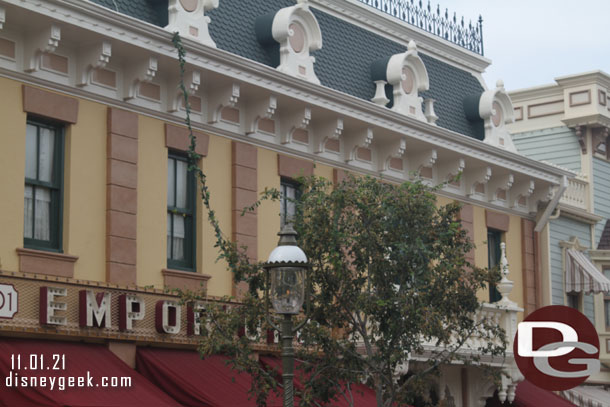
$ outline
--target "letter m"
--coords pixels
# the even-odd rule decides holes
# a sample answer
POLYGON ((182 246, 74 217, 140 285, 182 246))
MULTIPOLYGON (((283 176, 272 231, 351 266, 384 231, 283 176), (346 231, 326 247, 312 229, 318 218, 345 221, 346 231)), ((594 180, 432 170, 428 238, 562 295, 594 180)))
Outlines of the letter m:
POLYGON ((81 290, 79 293, 79 327, 96 327, 111 328, 111 322, 110 311, 111 307, 111 293, 98 293, 96 294, 89 290, 81 290))

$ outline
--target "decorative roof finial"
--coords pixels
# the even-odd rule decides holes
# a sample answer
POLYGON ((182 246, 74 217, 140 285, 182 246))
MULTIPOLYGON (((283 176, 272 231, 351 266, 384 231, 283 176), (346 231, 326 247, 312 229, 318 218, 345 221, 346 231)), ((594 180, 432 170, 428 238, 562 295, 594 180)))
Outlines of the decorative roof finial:
POLYGON ((509 271, 509 267, 508 262, 506 255, 506 245, 503 241, 500 245, 501 250, 500 269, 502 277, 501 281, 497 285, 497 290, 501 293, 502 297, 498 304, 507 305, 516 305, 514 302, 510 300, 508 296, 512 291, 514 285, 512 281, 508 280, 509 271))

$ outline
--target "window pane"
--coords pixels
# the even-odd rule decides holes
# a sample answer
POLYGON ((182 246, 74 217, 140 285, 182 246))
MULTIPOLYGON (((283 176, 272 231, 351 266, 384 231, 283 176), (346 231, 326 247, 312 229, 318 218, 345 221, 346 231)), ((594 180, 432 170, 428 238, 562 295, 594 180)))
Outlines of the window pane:
POLYGON ((604 303, 605 307, 605 316, 606 326, 610 326, 610 300, 606 300, 604 303))
POLYGON ((26 178, 36 179, 37 153, 37 127, 30 124, 28 124, 26 128, 26 158, 25 165, 26 163, 25 174, 26 178))
POLYGON ((167 258, 170 259, 172 258, 171 250, 172 246, 172 227, 171 229, 172 214, 168 212, 167 217, 167 258))
POLYGON ((53 171, 54 138, 54 131, 40 127, 39 154, 39 170, 38 179, 42 181, 52 182, 53 176, 52 169, 53 171))
POLYGON ((185 219, 182 215, 178 214, 173 214, 174 228, 174 233, 172 241, 173 247, 173 260, 177 260, 182 261, 185 259, 184 253, 185 231, 185 219))
POLYGON ((292 222, 294 218, 296 211, 296 206, 294 201, 296 188, 295 188, 291 186, 287 186, 286 191, 286 221, 288 222, 292 222))
POLYGON ((24 238, 33 238, 32 231, 33 233, 33 187, 27 185, 25 186, 24 203, 24 238))
POLYGON ((167 202, 168 206, 175 206, 175 197, 174 193, 175 189, 174 190, 175 180, 175 160, 169 157, 168 161, 168 165, 167 188, 167 202))
POLYGON ((50 221, 51 199, 51 192, 48 188, 37 187, 34 192, 35 192, 34 234, 34 239, 50 241, 50 221))
POLYGON ((187 162, 177 160, 176 173, 176 207, 181 208, 187 208, 187 162))

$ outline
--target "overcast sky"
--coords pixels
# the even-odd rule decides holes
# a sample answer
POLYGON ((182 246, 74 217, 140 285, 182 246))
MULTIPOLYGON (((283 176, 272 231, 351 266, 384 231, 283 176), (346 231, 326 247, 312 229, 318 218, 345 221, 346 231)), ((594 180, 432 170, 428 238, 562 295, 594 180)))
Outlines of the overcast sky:
MULTIPOLYGON (((552 83, 555 77, 601 69, 610 75, 610 36, 609 32, 610 0, 464 0, 440 0, 441 11, 448 7, 450 13, 457 12, 458 18, 463 14, 466 24, 471 18, 474 23, 480 13, 484 19, 483 26, 485 56, 493 61, 484 76, 488 86, 493 87, 499 78, 503 79, 507 90, 511 90, 552 83)), ((437 0, 430 3, 436 8, 437 0)))

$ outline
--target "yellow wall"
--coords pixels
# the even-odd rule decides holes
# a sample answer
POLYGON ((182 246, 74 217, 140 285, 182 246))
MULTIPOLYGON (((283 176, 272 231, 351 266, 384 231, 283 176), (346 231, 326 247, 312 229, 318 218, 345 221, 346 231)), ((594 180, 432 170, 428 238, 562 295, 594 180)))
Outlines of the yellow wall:
POLYGON ((316 165, 314 169, 314 175, 326 178, 330 181, 333 181, 333 168, 329 166, 318 163, 316 163, 316 165))
POLYGON ((26 115, 22 109, 22 95, 21 84, 11 80, 0 78, 0 121, 2 125, 0 131, 0 182, 2 194, 0 201, 0 266, 3 270, 18 271, 18 257, 14 249, 23 247, 24 205, 25 142, 26 126, 26 115))
MULTIPOLYGON (((211 195, 211 206, 214 211, 224 233, 230 238, 232 231, 232 222, 231 218, 232 196, 231 141, 221 137, 210 136, 208 156, 202 159, 202 168, 207 177, 207 181, 211 195)), ((198 216, 202 239, 198 235, 198 272, 212 276, 208 283, 208 294, 218 296, 231 295, 232 289, 232 273, 227 267, 225 262, 217 261, 218 251, 214 246, 216 240, 213 230, 208 221, 208 213, 201 208, 202 205, 200 201, 198 211, 198 216)), ((197 199, 201 201, 200 194, 197 199)))
POLYGON ((160 270, 166 267, 167 199, 167 150, 164 137, 164 122, 159 120, 139 115, 138 122, 138 153, 137 200, 137 284, 141 286, 154 286, 158 288, 163 288, 163 278, 160 270))
MULTIPOLYGON (((79 115, 77 124, 68 127, 66 134, 64 221, 64 252, 80 257, 75 266, 75 279, 105 281, 106 173, 106 105, 79 99, 79 115)), ((137 269, 137 285, 163 287, 161 269, 166 267, 166 214, 167 150, 164 139, 164 121, 139 115, 138 166, 137 269)), ((3 198, 0 202, 0 218, 2 229, 0 236, 0 264, 3 269, 14 271, 19 269, 15 249, 23 246, 23 183, 25 148, 25 127, 26 115, 22 111, 20 82, 0 78, 0 119, 3 124, 0 154, 0 183, 3 189, 3 198)), ((224 232, 230 236, 232 227, 231 212, 232 204, 231 141, 222 137, 210 136, 209 153, 201 162, 211 193, 211 203, 224 232)), ((212 276, 208 283, 208 294, 217 296, 228 295, 232 292, 232 276, 225 263, 216 261, 219 252, 214 247, 215 237, 198 195, 197 222, 197 272, 212 276)), ((523 306, 521 243, 521 218, 511 214, 509 230, 505 235, 510 272, 509 278, 515 283, 510 299, 523 306)), ((280 203, 267 201, 258 210, 258 259, 264 261, 276 244, 280 221, 280 203)), ((263 148, 257 148, 258 164, 257 178, 259 194, 267 187, 280 188, 277 164, 277 153, 263 148)), ((484 208, 474 206, 475 265, 487 268, 487 233, 484 208)), ((317 163, 314 174, 333 180, 333 167, 317 163)), ((453 200, 438 195, 438 205, 445 205, 453 200)), ((488 301, 488 290, 482 290, 477 294, 481 300, 488 301)))
POLYGON ((79 99, 79 111, 77 123, 67 127, 65 149, 64 176, 64 226, 63 233, 64 253, 80 257, 75 263, 74 278, 95 281, 105 281, 106 267, 105 241, 106 237, 106 150, 107 139, 106 130, 107 109, 104 105, 79 99))
MULTIPOLYGON (((271 251, 277 246, 278 240, 277 234, 280 230, 280 216, 281 209, 279 201, 273 201, 267 200, 262 203, 258 210, 257 224, 258 246, 258 257, 259 261, 263 261, 267 260, 271 251)), ((257 150, 258 154, 257 158, 258 162, 257 183, 259 194, 263 192, 265 188, 271 188, 280 189, 280 177, 278 171, 278 160, 277 153, 266 149, 258 148, 257 150)))

